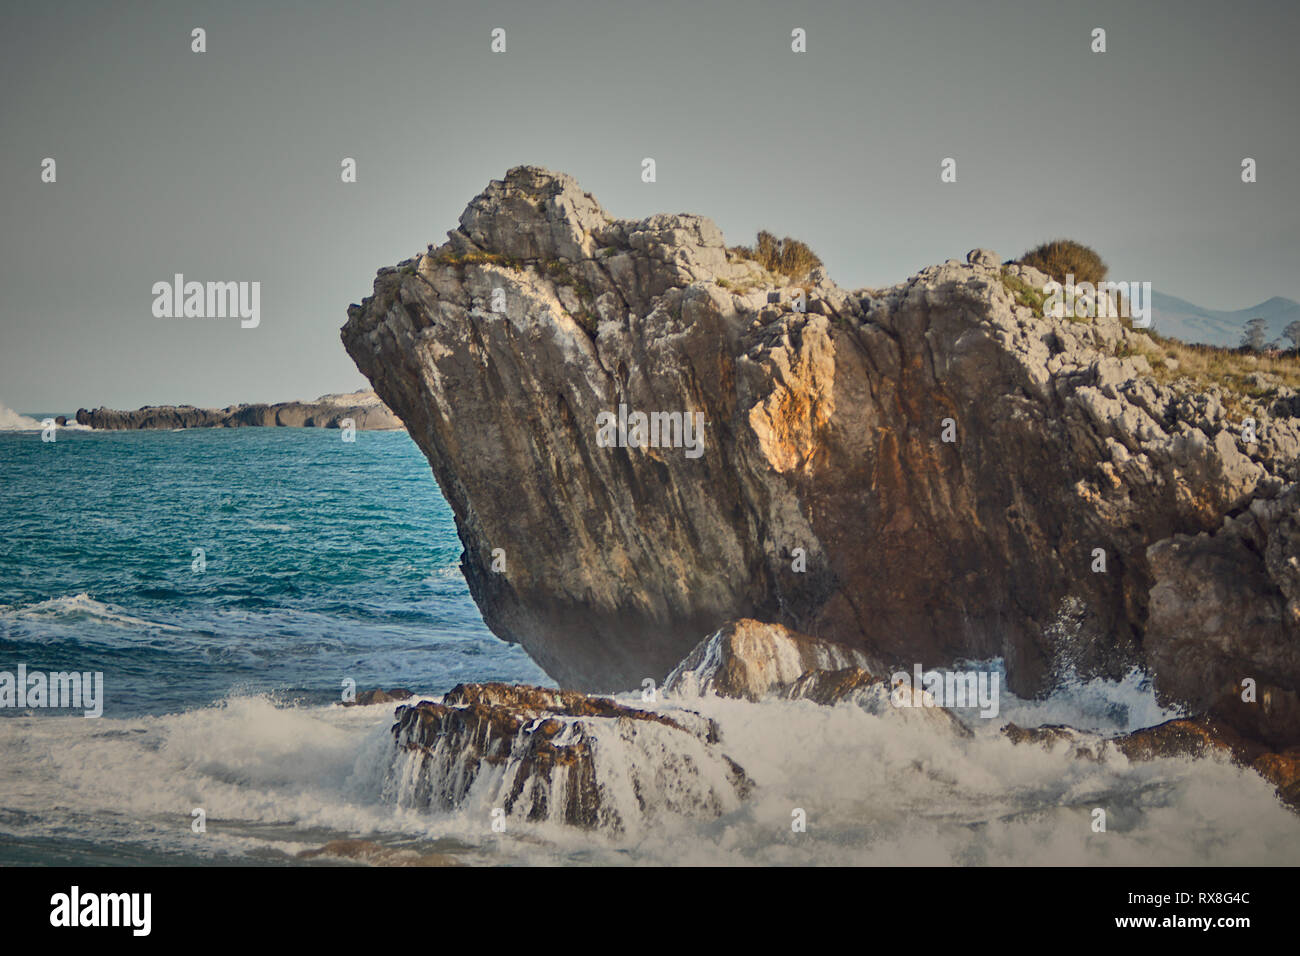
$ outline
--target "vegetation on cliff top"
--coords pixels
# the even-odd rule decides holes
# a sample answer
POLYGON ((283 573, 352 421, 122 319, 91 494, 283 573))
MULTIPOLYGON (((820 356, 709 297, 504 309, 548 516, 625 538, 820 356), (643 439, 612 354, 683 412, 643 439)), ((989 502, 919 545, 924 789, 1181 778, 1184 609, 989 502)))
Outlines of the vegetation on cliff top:
MULTIPOLYGON (((1140 334, 1128 337, 1116 345, 1115 355, 1122 357, 1141 355, 1149 361, 1155 381, 1170 385, 1180 383, 1198 390, 1217 388, 1223 393, 1226 408, 1236 418, 1254 412, 1252 406, 1268 405, 1281 388, 1300 390, 1300 350, 1283 352, 1246 347, 1236 349, 1189 343, 1160 335, 1151 329, 1135 330, 1129 318, 1120 319, 1125 327, 1140 334)), ((1089 282, 1096 284, 1106 279, 1107 265, 1093 249, 1072 240, 1061 239, 1040 245, 1017 260, 1018 264, 1036 268, 1064 285, 1069 274, 1076 283, 1089 282)), ((1004 268, 1000 279, 1019 305, 1029 309, 1037 316, 1043 316, 1047 294, 1004 268)), ((1088 322, 1092 319, 1070 315, 1071 321, 1088 322)))
POLYGON ((772 233, 765 230, 759 232, 755 246, 736 246, 729 249, 733 255, 754 261, 768 271, 785 276, 797 283, 807 279, 812 270, 822 265, 822 261, 804 242, 788 237, 779 239, 772 233))
POLYGON ((1104 280, 1108 271, 1107 265, 1093 249, 1074 240, 1058 239, 1042 244, 1027 252, 1018 260, 1019 264, 1036 268, 1061 283, 1065 283, 1071 274, 1076 284, 1086 282, 1095 284, 1104 280))

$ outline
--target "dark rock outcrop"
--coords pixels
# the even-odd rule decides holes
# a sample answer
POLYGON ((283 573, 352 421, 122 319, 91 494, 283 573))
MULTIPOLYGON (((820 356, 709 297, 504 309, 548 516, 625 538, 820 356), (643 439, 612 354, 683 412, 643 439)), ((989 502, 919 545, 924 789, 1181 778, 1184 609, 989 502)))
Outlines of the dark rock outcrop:
POLYGON ((1146 555, 1154 578, 1146 637, 1147 655, 1165 693, 1199 712, 1213 712, 1238 732, 1274 747, 1300 742, 1300 541, 1300 490, 1293 488, 1277 500, 1256 499, 1247 510, 1225 520, 1222 527, 1213 533, 1177 536, 1152 544, 1146 555))
POLYGON ((720 751, 716 724, 690 711, 676 711, 670 715, 627 707, 608 699, 523 685, 459 684, 439 702, 425 701, 397 708, 393 733, 397 744, 386 788, 387 796, 399 805, 445 811, 477 806, 484 814, 499 808, 504 818, 555 822, 618 833, 636 830, 661 815, 713 817, 734 808, 753 786, 742 768, 720 751))
POLYGON ((311 403, 297 402, 238 405, 217 409, 188 406, 148 406, 128 412, 100 407, 94 410, 78 409, 75 422, 97 429, 118 430, 234 427, 306 427, 339 428, 350 418, 357 430, 393 430, 403 428, 402 422, 374 394, 362 391, 351 395, 328 396, 311 403))
MULTIPOLYGON (((636 221, 613 219, 569 177, 526 166, 513 170, 472 201, 446 243, 378 274, 371 297, 350 308, 342 339, 350 353, 423 450, 457 519, 468 585, 494 633, 523 645, 558 681, 586 689, 626 689, 667 673, 704 636, 737 617, 775 622, 881 659, 940 666, 956 658, 1005 657, 1010 687, 1023 695, 1044 692, 1065 672, 1116 677, 1147 658, 1146 633, 1153 584, 1180 589, 1160 542, 1219 530, 1225 516, 1278 497, 1295 478, 1300 431, 1284 396, 1258 413, 1259 441, 1246 440, 1216 391, 1151 374, 1160 347, 1115 319, 1070 320, 1045 317, 1016 290, 1042 289, 1043 275, 983 252, 935 266, 890 289, 845 292, 817 269, 798 287, 726 248, 715 224, 697 216, 659 215, 636 221), (602 442, 602 413, 701 413, 703 449, 669 441, 602 442)), ((1226 639, 1232 646, 1218 676, 1259 675, 1278 702, 1298 689, 1294 671, 1275 668, 1284 639, 1297 644, 1295 621, 1267 611, 1257 639, 1242 640, 1228 628, 1203 636, 1207 646, 1226 639)), ((1196 692, 1196 673, 1157 639, 1152 657, 1158 690, 1168 699, 1196 692)), ((1279 601, 1266 553, 1245 549, 1224 559, 1245 569, 1253 591, 1279 601)), ((1283 561, 1295 559, 1293 546, 1279 537, 1283 561)))

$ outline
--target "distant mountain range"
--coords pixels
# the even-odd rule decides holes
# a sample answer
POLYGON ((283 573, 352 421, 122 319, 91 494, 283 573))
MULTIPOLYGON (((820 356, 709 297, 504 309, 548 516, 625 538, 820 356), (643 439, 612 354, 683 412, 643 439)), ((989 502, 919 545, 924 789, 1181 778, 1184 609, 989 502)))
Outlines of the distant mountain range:
POLYGON ((1247 322, 1254 317, 1264 318, 1268 324, 1267 340, 1281 339, 1283 330, 1290 322, 1300 320, 1300 303, 1283 297, 1274 297, 1254 307, 1233 311, 1221 311, 1204 308, 1154 290, 1152 296, 1152 329, 1159 334, 1191 343, 1200 343, 1229 347, 1238 347, 1247 322))

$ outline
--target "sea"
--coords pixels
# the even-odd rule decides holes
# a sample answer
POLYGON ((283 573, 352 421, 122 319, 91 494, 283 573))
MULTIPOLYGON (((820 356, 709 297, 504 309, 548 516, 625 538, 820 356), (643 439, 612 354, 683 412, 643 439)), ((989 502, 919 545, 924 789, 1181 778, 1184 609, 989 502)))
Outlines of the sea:
MULTIPOLYGON (((399 804, 391 798, 393 703, 343 707, 345 690, 402 687, 433 700, 461 681, 506 681, 555 686, 520 647, 500 641, 487 629, 459 571, 461 543, 428 464, 406 432, 357 432, 350 442, 336 429, 255 428, 109 432, 70 427, 42 433, 39 416, 0 411, 0 671, 103 673, 102 717, 41 707, 0 707, 0 865, 226 864, 284 866, 399 864, 925 865, 1092 864, 1300 864, 1300 816, 1281 805, 1267 782, 1222 760, 1091 761, 1057 750, 1010 744, 997 727, 1062 723, 1109 736, 1178 716, 1157 704, 1147 676, 1136 670, 1122 681, 1066 681, 1048 700, 1020 700, 1003 690, 999 722, 970 717, 970 738, 878 718, 849 703, 825 708, 805 701, 701 700, 690 705, 718 721, 725 750, 756 783, 751 797, 719 818, 672 819, 630 835, 512 819, 503 833, 482 805, 445 813, 399 804)), ((626 701, 645 707, 638 689, 627 689, 626 701)))

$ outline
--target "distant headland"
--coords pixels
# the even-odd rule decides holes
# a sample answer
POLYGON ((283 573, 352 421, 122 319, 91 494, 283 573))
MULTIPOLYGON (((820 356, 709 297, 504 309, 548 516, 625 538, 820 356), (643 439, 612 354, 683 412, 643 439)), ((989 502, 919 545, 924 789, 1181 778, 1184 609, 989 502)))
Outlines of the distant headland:
POLYGON ((349 420, 357 430, 394 430, 404 428, 403 423, 377 396, 373 390, 360 390, 350 393, 324 395, 312 402, 287 402, 275 404, 242 404, 218 408, 203 408, 186 405, 147 406, 134 410, 117 410, 101 407, 93 410, 79 409, 75 416, 76 423, 96 429, 115 430, 250 427, 306 427, 343 428, 349 420))

